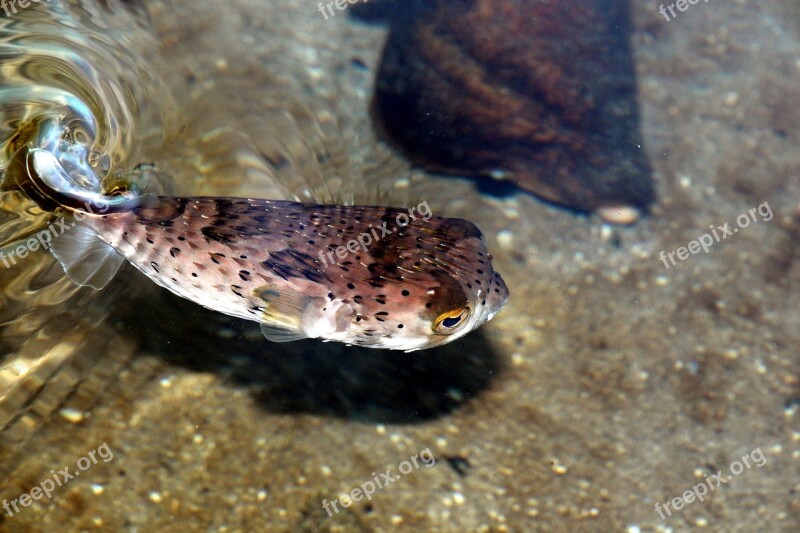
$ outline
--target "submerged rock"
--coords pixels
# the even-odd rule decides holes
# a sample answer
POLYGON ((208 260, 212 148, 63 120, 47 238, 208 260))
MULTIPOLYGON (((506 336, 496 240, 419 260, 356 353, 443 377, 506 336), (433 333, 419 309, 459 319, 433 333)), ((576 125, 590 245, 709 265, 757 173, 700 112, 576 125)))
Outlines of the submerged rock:
POLYGON ((582 210, 604 212, 622 209, 635 213, 646 210, 654 198, 651 170, 642 147, 636 98, 636 84, 629 38, 629 17, 626 3, 607 0, 468 0, 419 0, 406 3, 388 2, 381 11, 361 9, 362 18, 371 20, 391 12, 392 26, 378 75, 372 107, 382 133, 419 165, 442 172, 509 179, 522 188, 555 203, 582 210))

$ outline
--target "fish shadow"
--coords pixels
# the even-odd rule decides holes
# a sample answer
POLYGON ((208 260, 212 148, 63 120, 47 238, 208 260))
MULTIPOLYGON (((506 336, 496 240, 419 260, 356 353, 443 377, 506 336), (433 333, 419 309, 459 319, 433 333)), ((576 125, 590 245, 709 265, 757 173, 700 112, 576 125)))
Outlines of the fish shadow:
POLYGON ((352 347, 339 343, 308 340, 281 344, 264 340, 257 323, 232 318, 185 301, 164 290, 154 296, 150 291, 147 301, 133 302, 123 319, 126 335, 133 336, 140 346, 140 350, 157 356, 167 363, 194 371, 216 373, 235 386, 246 387, 260 406, 269 412, 285 414, 314 414, 372 423, 417 423, 446 416, 481 394, 506 367, 502 358, 496 354, 479 330, 441 347, 412 353, 352 347))

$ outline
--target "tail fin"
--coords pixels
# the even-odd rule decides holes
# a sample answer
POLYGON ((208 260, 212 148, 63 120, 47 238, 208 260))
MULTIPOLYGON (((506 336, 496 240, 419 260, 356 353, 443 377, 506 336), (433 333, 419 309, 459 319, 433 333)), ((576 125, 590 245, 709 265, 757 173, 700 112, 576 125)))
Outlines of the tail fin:
POLYGON ((56 156, 51 151, 35 148, 22 148, 10 159, 2 185, 4 189, 17 188, 21 190, 45 210, 52 211, 60 207, 73 211, 93 212, 100 207, 104 213, 129 211, 139 205, 141 197, 132 191, 123 191, 112 196, 89 190, 79 184, 64 168, 56 156))

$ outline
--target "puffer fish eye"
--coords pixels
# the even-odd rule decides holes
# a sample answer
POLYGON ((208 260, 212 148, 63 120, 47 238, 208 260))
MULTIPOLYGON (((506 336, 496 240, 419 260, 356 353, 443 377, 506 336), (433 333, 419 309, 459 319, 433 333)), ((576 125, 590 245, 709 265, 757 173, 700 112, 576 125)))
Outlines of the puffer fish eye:
POLYGON ((446 312, 437 317, 433 324, 433 331, 440 334, 447 334, 451 333, 462 323, 466 321, 470 311, 469 307, 465 307, 446 312))

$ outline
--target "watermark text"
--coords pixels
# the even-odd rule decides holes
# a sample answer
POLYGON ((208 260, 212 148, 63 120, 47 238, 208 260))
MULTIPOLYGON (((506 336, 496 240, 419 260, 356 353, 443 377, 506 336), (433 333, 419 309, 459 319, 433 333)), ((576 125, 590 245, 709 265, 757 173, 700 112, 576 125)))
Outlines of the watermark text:
POLYGON ((690 489, 685 491, 681 496, 677 496, 667 501, 662 505, 659 501, 655 505, 655 511, 663 521, 671 515, 673 511, 680 511, 684 506, 697 500, 702 503, 707 494, 739 475, 745 470, 754 467, 759 468, 766 464, 766 458, 760 448, 756 448, 729 465, 730 474, 726 475, 720 470, 711 475, 705 474, 705 479, 690 489))
POLYGON ((68 466, 59 471, 51 470, 52 478, 47 478, 29 491, 10 501, 4 498, 2 506, 9 517, 20 512, 20 507, 27 508, 35 501, 45 496, 50 499, 57 487, 61 487, 80 475, 81 471, 86 471, 98 462, 98 456, 106 463, 113 459, 113 453, 107 444, 103 443, 95 450, 90 451, 87 455, 77 460, 77 470, 70 472, 70 467, 68 466))
POLYGON ((736 220, 737 227, 730 227, 730 223, 726 223, 721 226, 710 225, 711 234, 707 233, 702 235, 696 240, 690 241, 686 247, 680 247, 675 250, 668 253, 660 251, 659 258, 667 269, 676 265, 675 256, 682 261, 686 260, 690 254, 697 254, 702 249, 706 254, 713 244, 732 236, 742 229, 746 228, 752 223, 760 221, 756 214, 760 215, 762 221, 770 221, 773 217, 773 213, 768 203, 764 202, 758 206, 738 216, 736 220))
POLYGON ((358 487, 354 488, 348 493, 344 493, 329 503, 327 499, 323 499, 322 506, 330 517, 339 512, 339 504, 346 508, 350 506, 354 502, 360 501, 365 498, 370 502, 375 492, 400 479, 402 475, 406 475, 419 468, 421 463, 427 468, 435 465, 435 459, 429 447, 417 454, 413 455, 409 460, 401 462, 398 466, 401 475, 392 475, 392 467, 379 475, 372 471, 373 479, 363 483, 358 487))

